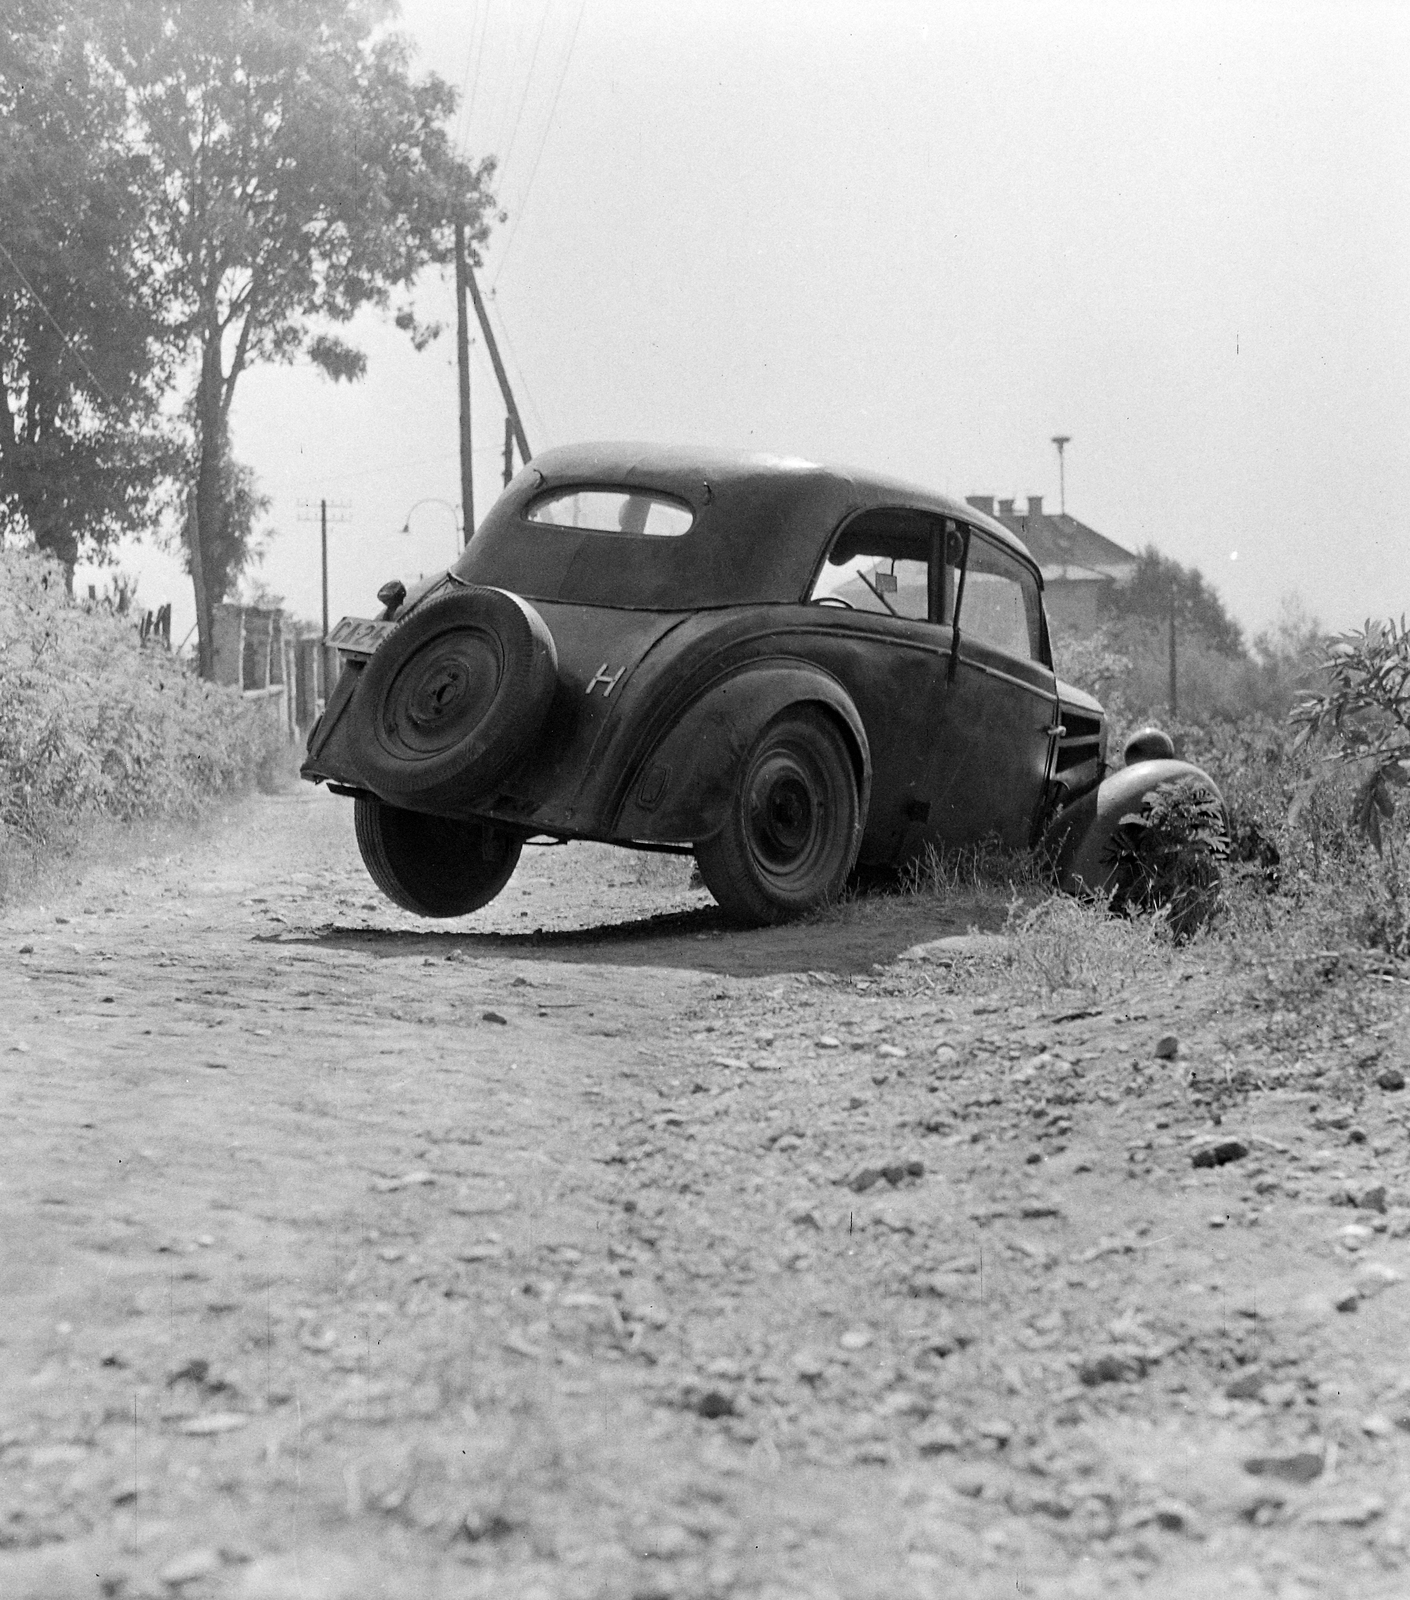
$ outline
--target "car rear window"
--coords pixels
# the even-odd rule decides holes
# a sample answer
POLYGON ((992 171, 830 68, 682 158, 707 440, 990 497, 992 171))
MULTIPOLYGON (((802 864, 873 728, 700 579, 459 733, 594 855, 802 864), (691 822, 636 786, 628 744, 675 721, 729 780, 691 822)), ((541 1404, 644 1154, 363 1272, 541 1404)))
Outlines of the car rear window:
POLYGON ((594 489, 555 490, 532 502, 525 513, 529 521, 545 525, 591 531, 653 537, 677 537, 688 532, 693 522, 693 511, 678 501, 643 492, 594 489))

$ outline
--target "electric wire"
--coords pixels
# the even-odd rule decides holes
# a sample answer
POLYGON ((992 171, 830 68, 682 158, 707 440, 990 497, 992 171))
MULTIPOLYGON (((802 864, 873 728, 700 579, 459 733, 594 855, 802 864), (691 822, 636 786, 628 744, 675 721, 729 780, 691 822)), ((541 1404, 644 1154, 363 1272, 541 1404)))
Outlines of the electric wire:
POLYGON ((491 5, 487 0, 482 17, 474 73, 471 83, 465 140, 468 147, 475 109, 478 102, 485 45, 490 23, 491 5))
POLYGON ((546 0, 524 84, 523 90, 504 159, 503 166, 507 171, 533 80, 534 72, 549 14, 552 8, 552 0, 546 0))
POLYGON ((579 9, 562 67, 557 82, 547 118, 530 173, 529 179, 519 203, 491 284, 491 292, 496 287, 519 229, 549 135, 552 129, 558 103, 572 58, 576 41, 588 0, 580 0, 579 9))
POLYGON ((496 91, 487 105, 485 124, 487 133, 486 149, 495 152, 498 170, 502 176, 504 165, 502 157, 514 112, 514 85, 518 78, 518 68, 521 61, 523 40, 519 34, 496 32, 496 44, 491 53, 498 62, 487 74, 496 91), (494 128, 493 136, 487 135, 490 125, 494 128))
POLYGON ((462 106, 463 118, 457 138, 456 152, 459 159, 466 160, 471 142, 480 90, 485 41, 489 28, 491 0, 486 0, 482 8, 477 0, 477 8, 471 31, 471 38, 467 53, 467 74, 464 100, 462 106), (474 61, 473 72, 470 68, 470 55, 473 51, 474 61), (475 37, 476 24, 478 24, 478 43, 475 37))
POLYGON ((479 22, 481 5, 479 0, 475 0, 475 6, 472 16, 460 94, 456 127, 452 143, 452 150, 463 157, 463 149, 466 142, 467 113, 476 28, 479 22))

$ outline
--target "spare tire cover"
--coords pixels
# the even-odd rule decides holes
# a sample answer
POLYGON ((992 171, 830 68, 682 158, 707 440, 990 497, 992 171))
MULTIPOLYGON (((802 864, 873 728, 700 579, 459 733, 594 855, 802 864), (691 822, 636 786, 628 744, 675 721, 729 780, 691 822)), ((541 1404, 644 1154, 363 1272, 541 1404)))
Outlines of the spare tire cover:
POLYGON ((365 667, 351 706, 357 763, 369 788, 388 801, 427 811, 446 801, 459 803, 491 791, 541 730, 557 681, 557 655, 552 635, 539 613, 518 595, 491 587, 467 586, 450 590, 414 610, 381 644, 365 667))

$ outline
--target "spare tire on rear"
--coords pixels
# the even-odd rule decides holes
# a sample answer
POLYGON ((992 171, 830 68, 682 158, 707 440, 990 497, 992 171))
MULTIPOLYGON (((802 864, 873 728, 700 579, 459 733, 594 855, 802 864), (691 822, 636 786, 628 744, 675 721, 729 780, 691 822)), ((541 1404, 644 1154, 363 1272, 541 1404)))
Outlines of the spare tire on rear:
POLYGON ((448 591, 414 610, 380 645, 367 664, 349 709, 359 764, 366 786, 389 803, 427 812, 489 794, 540 732, 558 682, 556 649, 549 628, 531 604, 506 590, 466 585, 448 591))

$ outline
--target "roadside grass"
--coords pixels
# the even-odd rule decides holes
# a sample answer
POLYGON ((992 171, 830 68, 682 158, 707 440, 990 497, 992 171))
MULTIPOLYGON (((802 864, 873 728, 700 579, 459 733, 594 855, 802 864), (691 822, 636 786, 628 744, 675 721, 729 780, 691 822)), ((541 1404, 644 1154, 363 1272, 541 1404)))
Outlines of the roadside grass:
POLYGON ((1000 940, 975 940, 972 948, 938 951, 916 969, 913 981, 929 994, 1006 991, 1017 997, 1050 1000, 1066 995, 1083 1004, 1107 996, 1166 965, 1175 944, 1163 914, 1132 917, 1113 915, 1104 899, 1086 900, 1057 892, 1045 863, 1034 851, 1007 849, 991 839, 963 849, 941 851, 931 846, 901 874, 899 889, 909 900, 942 900, 948 919, 974 932, 998 933, 1000 940))
POLYGON ((73 854, 96 825, 197 818, 212 802, 252 786, 278 788, 289 772, 290 747, 263 707, 244 701, 236 691, 201 682, 185 664, 154 644, 143 645, 127 620, 73 603, 57 564, 32 552, 0 553, 0 902, 28 892, 41 880, 48 864, 73 854))
POLYGON ((1231 1005, 1256 1012, 1263 1035, 1295 1045, 1300 1034, 1354 1037, 1358 1029, 1346 1013, 1367 1005, 1379 1020, 1404 1013, 1410 979, 1410 806, 1383 823, 1378 851, 1354 820, 1363 779, 1355 767, 1331 761, 1325 748, 1296 749, 1289 730, 1258 716, 1246 724, 1205 731, 1200 756, 1229 801, 1232 846, 1215 915, 1207 927, 1185 941, 1176 937, 1166 911, 1115 914, 1104 901, 1083 901, 1055 892, 1038 857, 986 844, 959 851, 929 851, 901 876, 900 890, 910 898, 943 900, 948 919, 977 930, 1002 931, 1005 941, 928 963, 923 982, 937 992, 1009 989, 1017 995, 1049 999, 1065 994, 1095 1000, 1135 983, 1157 980, 1196 965, 1224 974, 1231 1005))

